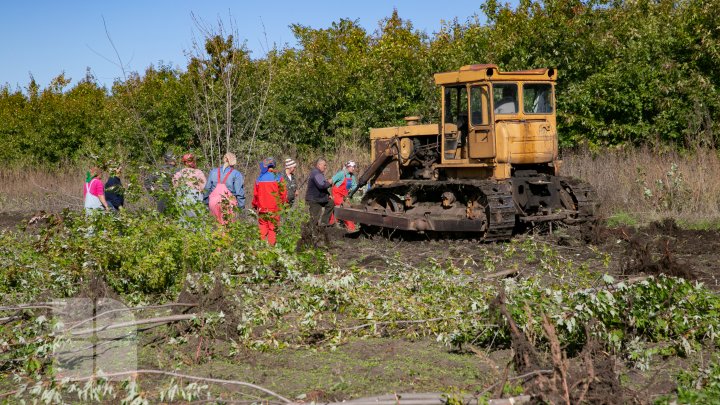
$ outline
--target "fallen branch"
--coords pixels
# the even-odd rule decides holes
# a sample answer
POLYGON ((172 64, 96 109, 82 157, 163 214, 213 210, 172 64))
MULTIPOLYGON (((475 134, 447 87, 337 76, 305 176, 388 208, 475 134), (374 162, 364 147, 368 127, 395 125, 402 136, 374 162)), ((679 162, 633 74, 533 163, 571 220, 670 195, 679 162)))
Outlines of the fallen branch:
POLYGON ((37 304, 20 304, 16 306, 6 306, 0 307, 0 311, 18 311, 26 309, 57 309, 57 307, 50 305, 53 303, 41 303, 37 304))
POLYGON ((189 375, 169 371, 150 369, 142 369, 138 370, 135 370, 97 375, 75 378, 70 378, 69 381, 76 382, 80 382, 93 380, 101 378, 104 379, 119 377, 130 376, 134 377, 140 374, 145 374, 162 375, 190 380, 207 382, 211 383, 232 385, 250 388, 260 391, 279 399, 285 403, 291 403, 292 401, 266 388, 247 382, 232 380, 227 380, 189 375))
POLYGON ((484 275, 481 279, 485 280, 497 278, 501 278, 509 276, 515 274, 519 272, 519 269, 510 269, 506 270, 486 275, 484 275))
POLYGON ((143 310, 152 309, 159 309, 164 308, 181 306, 188 307, 194 307, 198 304, 186 303, 168 303, 170 304, 154 305, 137 307, 133 307, 121 308, 110 310, 103 312, 91 318, 80 321, 65 329, 67 331, 74 329, 86 323, 97 319, 104 316, 112 313, 143 310))
MULTIPOLYGON (((443 393, 409 393, 405 394, 397 394, 363 398, 342 402, 331 402, 326 405, 440 405, 448 403, 448 395, 443 393)), ((532 398, 528 395, 524 395, 502 399, 493 399, 483 403, 490 405, 500 405, 523 404, 529 403, 532 398)), ((462 403, 468 405, 477 405, 479 402, 477 396, 467 396, 462 399, 462 403)))
POLYGON ((19 390, 16 390, 7 392, 3 393, 0 393, 0 398, 1 398, 13 395, 17 393, 18 391, 19 390))
POLYGON ((636 277, 632 277, 614 284, 597 287, 593 287, 573 292, 570 294, 573 295, 583 293, 589 293, 596 292, 602 290, 613 290, 617 289, 622 286, 627 285, 634 284, 645 280, 653 276, 638 276, 636 277))
POLYGON ((76 336, 90 334, 110 330, 146 324, 161 323, 168 323, 194 319, 198 316, 195 314, 184 314, 182 315, 176 315, 144 319, 107 325, 101 327, 93 328, 72 332, 71 335, 76 336))
MULTIPOLYGON (((530 372, 517 376, 512 377, 508 377, 503 383, 503 384, 509 381, 524 380, 528 378, 540 375, 544 375, 553 374, 553 370, 537 370, 530 372)), ((478 394, 479 397, 501 384, 500 382, 493 384, 486 388, 478 394)))
POLYGON ((57 356, 78 353, 92 349, 96 349, 102 346, 112 344, 117 341, 122 340, 133 337, 138 332, 144 332, 162 325, 163 324, 154 324, 154 325, 138 329, 126 334, 109 338, 104 338, 102 342, 96 342, 84 347, 66 351, 52 353, 57 356))

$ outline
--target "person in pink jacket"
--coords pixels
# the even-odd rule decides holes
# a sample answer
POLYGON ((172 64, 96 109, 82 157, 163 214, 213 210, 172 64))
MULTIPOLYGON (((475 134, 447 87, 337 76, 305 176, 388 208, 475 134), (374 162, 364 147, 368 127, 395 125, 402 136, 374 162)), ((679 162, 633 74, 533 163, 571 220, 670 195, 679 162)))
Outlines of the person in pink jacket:
POLYGON ((87 173, 83 191, 85 214, 90 214, 99 210, 108 210, 108 205, 105 196, 104 186, 102 180, 100 179, 101 173, 100 169, 96 167, 92 167, 88 173, 87 173))

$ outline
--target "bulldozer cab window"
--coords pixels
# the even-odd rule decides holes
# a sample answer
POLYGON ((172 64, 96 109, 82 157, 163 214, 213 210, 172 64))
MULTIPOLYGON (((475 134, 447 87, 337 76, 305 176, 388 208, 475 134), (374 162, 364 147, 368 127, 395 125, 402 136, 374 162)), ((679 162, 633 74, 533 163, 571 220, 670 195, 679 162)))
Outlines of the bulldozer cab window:
POLYGON ((516 114, 518 111, 518 97, 517 84, 513 83, 495 83, 493 86, 493 92, 494 110, 495 114, 516 114))
POLYGON ((473 126, 486 125, 489 123, 489 99, 487 86, 475 86, 471 87, 470 96, 470 102, 471 122, 473 126))
POLYGON ((447 123, 456 124, 459 128, 463 127, 463 124, 467 124, 467 90, 465 86, 460 86, 456 87, 445 87, 445 115, 444 122, 447 123))
POLYGON ((527 83, 523 85, 523 109, 526 114, 548 114, 554 111, 552 92, 552 85, 548 83, 527 83))

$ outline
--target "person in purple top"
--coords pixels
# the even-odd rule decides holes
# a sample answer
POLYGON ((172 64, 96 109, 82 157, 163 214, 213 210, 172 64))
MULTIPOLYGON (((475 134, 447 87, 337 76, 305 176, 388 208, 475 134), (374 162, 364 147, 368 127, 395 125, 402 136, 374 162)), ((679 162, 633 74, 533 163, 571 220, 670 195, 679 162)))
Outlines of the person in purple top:
POLYGON ((322 158, 317 159, 308 179, 307 189, 305 199, 308 205, 311 219, 311 224, 316 227, 319 223, 322 226, 329 226, 330 218, 334 211, 334 203, 330 197, 330 189, 332 185, 326 178, 324 174, 327 168, 327 162, 322 158))

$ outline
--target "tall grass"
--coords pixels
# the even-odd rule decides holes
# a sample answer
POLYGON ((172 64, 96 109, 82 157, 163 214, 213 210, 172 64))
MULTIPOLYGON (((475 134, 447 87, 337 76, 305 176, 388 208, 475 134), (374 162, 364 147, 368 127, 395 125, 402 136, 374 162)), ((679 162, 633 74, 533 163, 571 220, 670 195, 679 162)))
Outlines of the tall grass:
POLYGON ((630 215, 642 221, 649 221, 669 217, 691 222, 717 220, 720 216, 720 157, 715 149, 698 149, 692 152, 682 153, 675 151, 654 151, 648 148, 627 148, 616 150, 606 150, 599 153, 593 153, 588 150, 573 151, 564 154, 563 174, 587 180, 596 188, 601 204, 601 213, 608 216, 620 213, 630 215))
POLYGON ((85 177, 85 169, 74 165, 63 165, 55 168, 51 168, 40 166, 30 166, 0 167, 0 212, 26 212, 42 210, 52 211, 61 210, 65 208, 79 209, 83 206, 82 189, 85 177))
MULTIPOLYGON (((627 215, 644 222, 669 217, 689 222, 720 221, 720 157, 717 150, 709 149, 699 149, 691 153, 682 153, 675 151, 655 151, 648 148, 628 148, 592 152, 588 150, 564 151, 562 174, 587 180, 596 188, 601 205, 601 214, 607 217, 620 214, 627 215)), ((82 207, 82 186, 86 168, 72 165, 66 165, 58 168, 30 167, 0 167, 0 212, 19 211, 56 210, 82 207)), ((339 145, 333 150, 322 153, 291 153, 278 149, 271 153, 276 159, 280 167, 285 158, 290 157, 298 162, 297 174, 301 184, 301 199, 304 195, 304 181, 309 174, 313 161, 321 155, 328 160, 327 178, 331 176, 349 160, 356 160, 360 166, 360 172, 370 164, 369 148, 348 143, 339 145)), ((251 198, 254 181, 259 171, 257 164, 251 163, 244 174, 248 206, 251 198)), ((252 161, 261 159, 255 156, 252 161)))

